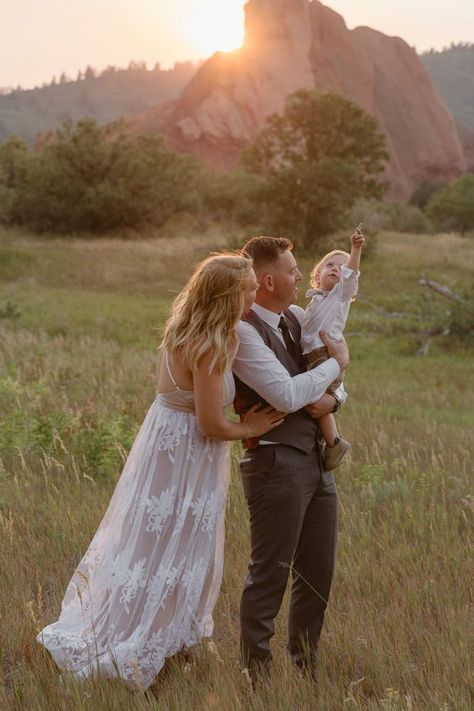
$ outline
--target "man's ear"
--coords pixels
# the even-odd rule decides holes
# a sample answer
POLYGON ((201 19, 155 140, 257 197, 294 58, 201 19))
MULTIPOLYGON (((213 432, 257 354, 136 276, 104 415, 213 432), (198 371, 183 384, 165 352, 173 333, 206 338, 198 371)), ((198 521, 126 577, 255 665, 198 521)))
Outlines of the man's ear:
POLYGON ((274 283, 273 276, 272 274, 267 274, 263 276, 259 279, 259 284, 269 291, 273 291, 274 287, 274 283))

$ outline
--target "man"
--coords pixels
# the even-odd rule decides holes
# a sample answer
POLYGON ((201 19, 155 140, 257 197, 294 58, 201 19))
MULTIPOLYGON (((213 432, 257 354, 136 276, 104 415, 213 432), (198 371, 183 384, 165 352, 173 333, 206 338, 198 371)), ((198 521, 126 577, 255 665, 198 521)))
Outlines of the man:
POLYGON ((251 557, 240 606, 242 659, 253 680, 266 671, 271 660, 270 640, 274 633, 274 620, 280 608, 291 567, 293 574, 290 604, 288 650, 296 667, 314 675, 316 651, 331 584, 335 552, 337 508, 337 495, 333 474, 323 470, 317 418, 336 410, 341 403, 325 391, 349 362, 346 342, 336 343, 322 335, 331 357, 319 367, 306 373, 299 343, 302 309, 294 305, 301 276, 292 252, 292 243, 285 238, 255 237, 244 246, 243 252, 252 258, 259 285, 255 304, 238 326, 240 344, 234 367, 237 391, 235 406, 240 413, 258 402, 268 403, 277 409, 289 413, 282 424, 258 440, 245 443, 247 447, 240 464, 244 491, 250 515, 251 557))

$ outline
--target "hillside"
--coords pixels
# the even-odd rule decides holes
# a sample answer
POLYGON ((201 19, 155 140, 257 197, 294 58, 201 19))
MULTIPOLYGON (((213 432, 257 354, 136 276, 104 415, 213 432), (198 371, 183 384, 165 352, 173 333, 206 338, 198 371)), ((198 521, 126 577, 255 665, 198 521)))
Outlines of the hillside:
POLYGON ((67 80, 63 75, 61 80, 42 87, 29 90, 18 89, 0 96, 0 143, 6 140, 10 135, 15 134, 23 138, 31 144, 39 133, 54 129, 68 119, 75 121, 85 116, 93 117, 100 123, 104 123, 145 110, 160 103, 175 99, 193 76, 197 67, 192 62, 178 63, 170 70, 161 70, 158 66, 152 70, 147 70, 143 64, 136 64, 132 62, 127 69, 109 68, 98 74, 90 67, 75 80, 67 80))
POLYGON ((465 45, 458 44, 439 52, 431 51, 421 55, 421 59, 439 93, 446 103, 451 113, 458 122, 469 128, 474 129, 474 44, 465 45))

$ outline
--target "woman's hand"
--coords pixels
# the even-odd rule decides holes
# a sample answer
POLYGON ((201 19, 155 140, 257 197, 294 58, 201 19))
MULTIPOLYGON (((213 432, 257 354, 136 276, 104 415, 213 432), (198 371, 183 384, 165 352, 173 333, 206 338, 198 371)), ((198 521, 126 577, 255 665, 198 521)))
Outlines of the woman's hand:
POLYGON ((283 422, 286 413, 275 410, 269 405, 262 407, 261 403, 256 405, 240 416, 240 422, 232 421, 226 418, 223 407, 224 375, 215 368, 211 371, 209 370, 212 359, 213 353, 209 352, 201 360, 193 373, 196 413, 199 428, 203 436, 223 441, 229 441, 257 437, 274 428, 283 422))
POLYGON ((284 420, 286 413, 276 410, 269 405, 263 408, 260 403, 250 408, 245 414, 241 415, 241 423, 245 424, 249 429, 248 438, 257 437, 267 432, 281 424, 284 420))

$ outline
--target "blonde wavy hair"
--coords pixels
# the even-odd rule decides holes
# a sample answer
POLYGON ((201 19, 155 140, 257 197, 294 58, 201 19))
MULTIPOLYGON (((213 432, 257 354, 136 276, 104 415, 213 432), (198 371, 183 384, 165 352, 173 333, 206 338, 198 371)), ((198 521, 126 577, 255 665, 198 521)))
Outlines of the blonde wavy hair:
POLYGON ((348 260, 351 256, 345 251, 336 249, 326 254, 314 267, 310 275, 310 285, 314 288, 318 289, 320 285, 320 273, 321 269, 328 260, 332 257, 337 255, 341 255, 346 256, 348 260))
POLYGON ((160 349, 166 351, 172 356, 178 352, 183 363, 192 370, 196 369, 202 357, 211 351, 215 352, 209 369, 216 367, 220 373, 230 366, 235 357, 238 346, 238 339, 235 327, 243 312, 244 306, 243 283, 249 278, 252 267, 252 259, 236 253, 212 254, 197 266, 193 274, 173 303, 170 315, 165 325, 164 334, 160 349))

